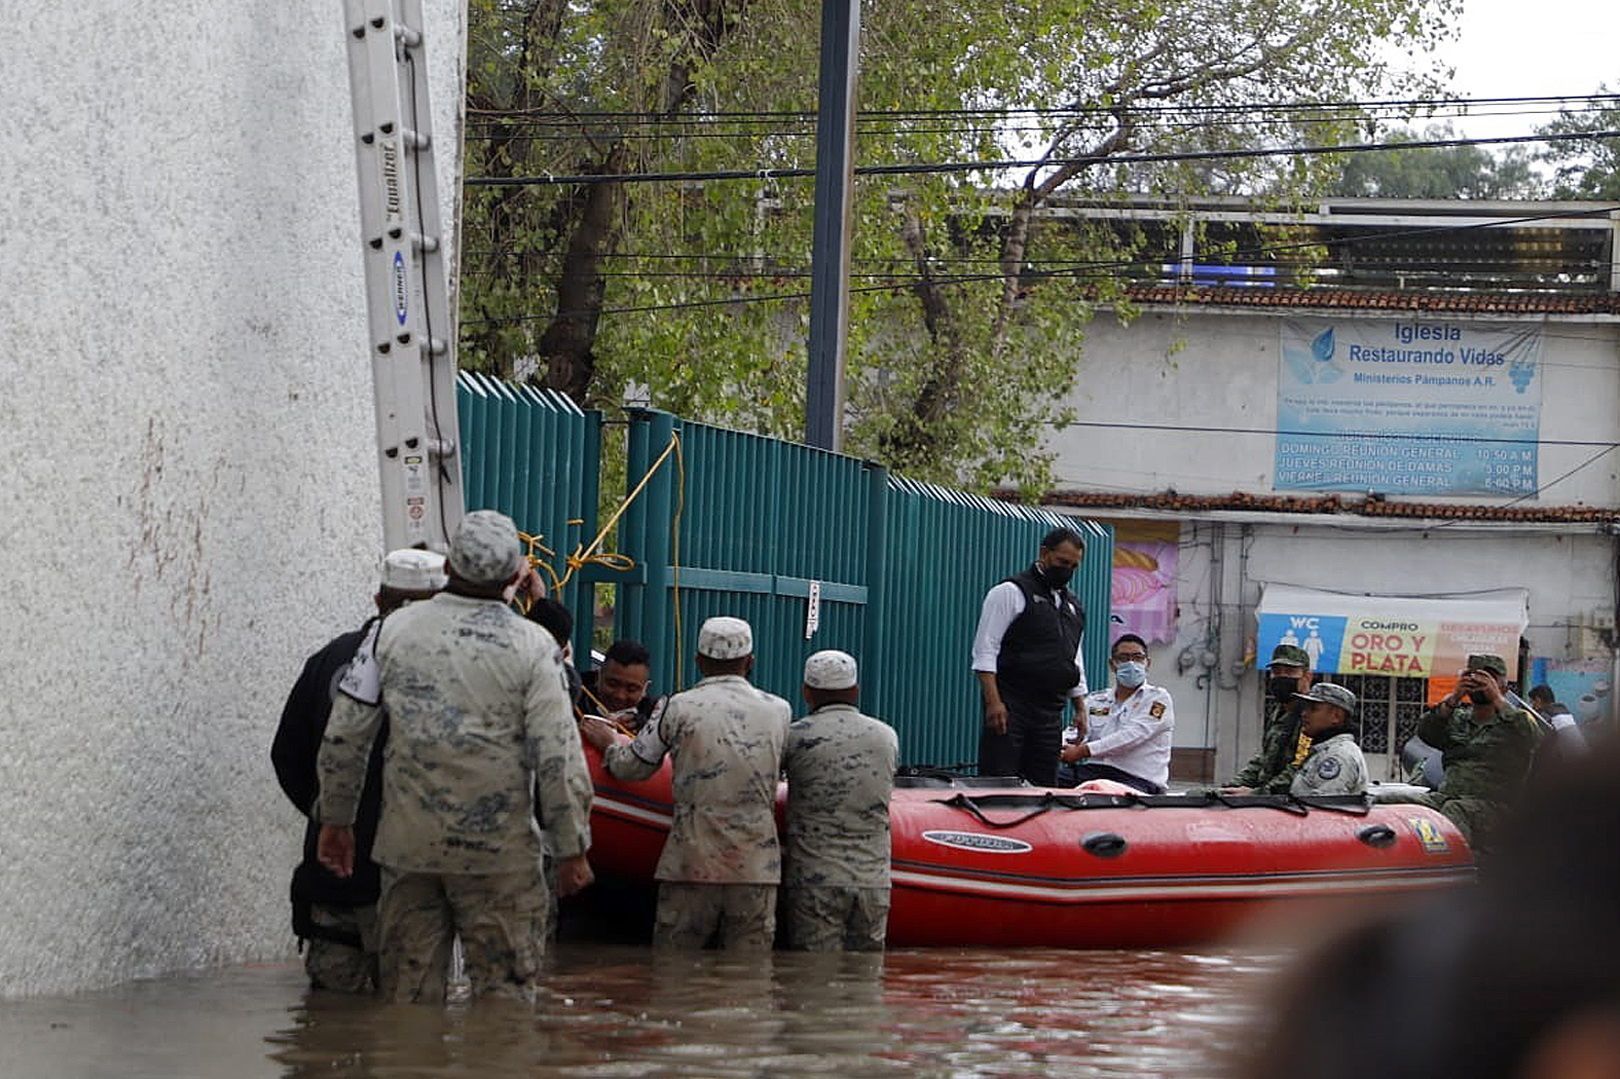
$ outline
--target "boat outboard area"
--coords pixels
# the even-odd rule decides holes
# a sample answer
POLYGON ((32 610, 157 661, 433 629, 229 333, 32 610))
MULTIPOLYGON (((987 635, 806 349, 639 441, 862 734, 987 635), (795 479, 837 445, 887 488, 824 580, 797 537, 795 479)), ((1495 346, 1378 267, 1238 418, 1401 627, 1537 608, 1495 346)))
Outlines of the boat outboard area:
MULTIPOLYGON (((932 770, 897 777, 890 805, 893 895, 887 936, 890 946, 1117 948, 1195 947, 1220 944, 1259 913, 1441 888, 1473 879, 1473 854, 1457 827, 1437 811, 1418 804, 1382 804, 1376 794, 1308 797, 1195 790, 1148 795, 1105 780, 1070 789, 1036 787, 1010 777, 964 777, 932 770)), ((673 808, 667 769, 641 783, 619 783, 594 762, 593 857, 613 877, 649 888, 673 808)), ((779 813, 787 798, 785 783, 778 793, 779 813)))

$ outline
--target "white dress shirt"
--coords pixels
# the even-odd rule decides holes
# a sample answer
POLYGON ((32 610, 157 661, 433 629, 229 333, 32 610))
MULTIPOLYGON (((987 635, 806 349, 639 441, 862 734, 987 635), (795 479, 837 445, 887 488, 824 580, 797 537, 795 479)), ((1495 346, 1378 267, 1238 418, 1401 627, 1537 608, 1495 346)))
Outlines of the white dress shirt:
MULTIPOLYGON (((1084 706, 1087 729, 1085 740, 1090 750, 1089 760, 1108 765, 1155 784, 1162 788, 1168 785, 1173 735, 1173 707, 1171 695, 1165 688, 1144 684, 1122 702, 1118 700, 1113 687, 1087 695, 1084 706)), ((1079 730, 1073 726, 1065 728, 1064 739, 1070 745, 1079 738, 1079 730)))
MULTIPOLYGON (((1025 610, 1024 594, 1017 584, 1004 580, 988 591, 984 599, 980 619, 972 648, 972 669, 977 672, 995 673, 1002 640, 1011 623, 1025 610)), ((1080 682, 1068 693, 1071 698, 1083 697, 1088 693, 1083 655, 1084 639, 1083 632, 1075 654, 1075 663, 1080 673, 1080 682)), ((1055 601, 1059 593, 1054 589, 1052 593, 1055 601)))

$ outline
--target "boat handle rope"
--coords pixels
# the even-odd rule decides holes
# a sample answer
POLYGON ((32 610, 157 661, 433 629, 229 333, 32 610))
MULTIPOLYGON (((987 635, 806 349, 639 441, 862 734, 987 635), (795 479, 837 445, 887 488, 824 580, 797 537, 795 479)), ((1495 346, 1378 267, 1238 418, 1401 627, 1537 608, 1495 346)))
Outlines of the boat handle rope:
POLYGON ((1011 821, 999 822, 988 817, 971 797, 961 792, 941 804, 966 811, 983 824, 993 829, 1003 829, 1015 827, 1044 814, 1050 811, 1056 803, 1055 797, 1049 793, 1042 797, 1035 809, 1011 821))
POLYGON ((1031 810, 1011 820, 998 821, 988 816, 976 800, 965 793, 959 793, 939 803, 968 813, 987 827, 998 829, 1013 828, 1057 808, 1073 810, 1138 806, 1147 808, 1164 807, 1197 808, 1214 803, 1233 809, 1257 808, 1272 809, 1300 817, 1308 816, 1313 809, 1364 817, 1370 815, 1372 803, 1365 798, 1353 801, 1339 801, 1335 799, 1268 795, 1227 795, 1211 791, 1200 798, 1171 795, 1104 795, 1088 794, 1066 797, 1050 792, 1039 795, 1031 810))
POLYGON ((1215 802, 1232 809, 1251 808, 1265 808, 1276 809, 1297 816, 1308 816, 1310 811, 1307 805, 1291 797, 1280 798, 1273 795, 1228 795, 1218 792, 1212 792, 1209 797, 1215 802))

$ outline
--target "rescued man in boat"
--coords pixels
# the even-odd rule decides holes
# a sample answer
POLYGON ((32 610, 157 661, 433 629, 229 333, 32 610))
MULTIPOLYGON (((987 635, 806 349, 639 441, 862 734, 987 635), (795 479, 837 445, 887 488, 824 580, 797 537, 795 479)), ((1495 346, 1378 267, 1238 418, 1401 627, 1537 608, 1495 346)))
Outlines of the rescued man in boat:
POLYGON ((1065 744, 1060 754, 1059 786, 1074 786, 1091 779, 1110 779, 1149 794, 1163 793, 1168 783, 1174 724, 1173 700, 1168 690, 1146 682, 1150 660, 1143 637, 1129 633, 1121 635, 1112 646, 1109 662, 1115 685, 1088 695, 1076 711, 1074 724, 1065 729, 1065 744))
POLYGON ((1365 794, 1368 781, 1365 759, 1356 740, 1354 722, 1358 706, 1357 698, 1349 689, 1333 683, 1320 682, 1305 693, 1296 694, 1294 699, 1302 705, 1301 731, 1312 742, 1309 752, 1292 780, 1290 792, 1294 797, 1365 794))
POLYGON ((633 735, 648 723, 662 706, 666 698, 650 692, 651 655, 646 646, 633 639, 618 639, 611 644, 598 667, 581 673, 582 683, 576 706, 582 714, 599 715, 617 724, 633 735))
POLYGON ((1281 794, 1289 792, 1294 778, 1310 747, 1310 738, 1301 731, 1301 707, 1294 697, 1311 686, 1311 662, 1308 652, 1295 645, 1278 645, 1272 653, 1268 673, 1267 692, 1270 702, 1267 706, 1260 751, 1221 789, 1225 794, 1281 794))

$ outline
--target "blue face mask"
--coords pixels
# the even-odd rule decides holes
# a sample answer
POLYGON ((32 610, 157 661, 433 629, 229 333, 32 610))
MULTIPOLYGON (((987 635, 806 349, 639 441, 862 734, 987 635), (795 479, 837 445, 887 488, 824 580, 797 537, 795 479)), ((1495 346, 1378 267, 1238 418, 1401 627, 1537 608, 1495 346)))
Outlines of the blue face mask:
POLYGON ((1117 683, 1128 688, 1136 688, 1141 686, 1145 681, 1147 670, 1146 664, 1138 661, 1130 661, 1117 664, 1114 672, 1117 683))

